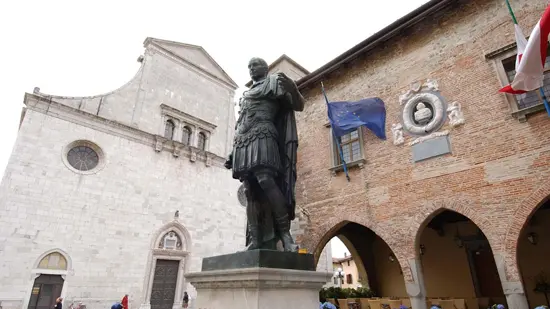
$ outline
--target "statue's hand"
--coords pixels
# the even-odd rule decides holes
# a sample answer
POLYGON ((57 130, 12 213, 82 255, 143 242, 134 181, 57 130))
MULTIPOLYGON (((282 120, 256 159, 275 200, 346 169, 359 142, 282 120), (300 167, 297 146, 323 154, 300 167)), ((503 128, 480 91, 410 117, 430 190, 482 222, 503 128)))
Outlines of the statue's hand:
POLYGON ((228 169, 232 169, 232 160, 228 160, 224 163, 224 167, 228 169))
POLYGON ((228 169, 232 169, 232 164, 233 158, 232 154, 230 154, 227 159, 225 163, 224 162, 224 167, 228 169))
POLYGON ((280 86, 284 91, 289 91, 291 88, 292 90, 292 80, 282 73, 279 73, 277 79, 278 83, 280 86))

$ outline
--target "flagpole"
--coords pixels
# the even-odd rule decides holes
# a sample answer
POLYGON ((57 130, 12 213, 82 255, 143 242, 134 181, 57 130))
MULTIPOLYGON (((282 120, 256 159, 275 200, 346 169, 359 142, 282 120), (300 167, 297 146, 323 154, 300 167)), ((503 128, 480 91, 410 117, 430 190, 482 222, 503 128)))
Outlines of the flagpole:
POLYGON ((544 92, 543 88, 541 87, 539 90, 541 97, 544 103, 544 105, 549 116, 550 116, 550 105, 548 101, 544 92))
MULTIPOLYGON (((550 105, 545 95, 543 87, 540 87, 539 90, 540 94, 544 104, 546 110, 549 116, 550 116, 550 105)), ((517 20, 510 4, 509 0, 505 0, 507 7, 512 18, 514 24, 517 25, 517 20)))
MULTIPOLYGON (((343 150, 339 141, 335 134, 334 130, 332 127, 332 122, 331 124, 331 129, 334 140, 338 148, 341 161, 342 161, 342 165, 346 176, 347 181, 350 182, 350 178, 348 172, 347 165, 343 155, 343 150)), ((325 91, 323 83, 321 81, 322 91, 326 102, 327 108, 328 109, 329 107, 329 103, 328 98, 325 91)))
POLYGON ((507 6, 510 14, 512 18, 514 24, 518 24, 514 13, 513 12, 512 8, 509 2, 509 0, 505 0, 507 6))

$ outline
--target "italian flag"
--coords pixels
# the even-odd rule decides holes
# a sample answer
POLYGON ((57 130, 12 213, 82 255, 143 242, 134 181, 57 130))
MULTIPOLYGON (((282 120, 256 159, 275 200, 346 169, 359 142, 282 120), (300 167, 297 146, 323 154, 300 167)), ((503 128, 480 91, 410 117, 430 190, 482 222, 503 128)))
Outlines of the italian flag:
POLYGON ((542 17, 534 28, 528 41, 527 42, 514 17, 515 29, 515 35, 517 44, 518 54, 516 61, 516 74, 511 84, 501 89, 500 92, 504 92, 512 94, 521 94, 543 87, 543 81, 544 65, 547 54, 547 48, 550 31, 550 4, 545 11, 542 17))

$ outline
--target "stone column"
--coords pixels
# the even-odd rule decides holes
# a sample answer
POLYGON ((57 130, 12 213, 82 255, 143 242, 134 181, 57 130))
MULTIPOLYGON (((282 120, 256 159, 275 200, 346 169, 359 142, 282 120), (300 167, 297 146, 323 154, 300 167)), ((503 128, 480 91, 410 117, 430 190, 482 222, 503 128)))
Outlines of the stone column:
POLYGON ((197 147, 197 141, 198 139, 199 127, 195 125, 191 127, 192 130, 189 144, 190 146, 197 147))
POLYGON ((181 121, 173 119, 174 123, 175 121, 175 126, 173 134, 173 140, 179 142, 183 141, 182 140, 183 123, 181 121))
POLYGON ((412 308, 417 309, 427 309, 426 296, 426 291, 421 266, 421 261, 418 259, 410 259, 409 262, 410 269, 414 280, 414 282, 406 282, 406 291, 410 298, 412 308))
POLYGON ((497 269, 502 285, 508 306, 508 308, 521 309, 529 309, 527 299, 525 295, 523 284, 519 281, 512 282, 508 281, 506 276, 505 261, 504 254, 500 253, 494 253, 495 262, 497 269))
POLYGON ((528 303, 525 294, 522 282, 503 282, 502 284, 508 307, 508 308, 521 309, 529 309, 528 303))

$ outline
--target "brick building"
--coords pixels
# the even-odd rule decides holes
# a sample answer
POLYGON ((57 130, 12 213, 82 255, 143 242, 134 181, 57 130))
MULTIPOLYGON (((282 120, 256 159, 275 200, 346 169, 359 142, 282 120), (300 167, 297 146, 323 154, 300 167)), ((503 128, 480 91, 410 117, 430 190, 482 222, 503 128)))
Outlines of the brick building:
MULTIPOLYGON (((302 246, 317 254, 334 235, 343 240, 354 257, 360 257, 358 268, 367 273, 370 287, 382 296, 409 297, 416 309, 425 308, 427 298, 455 297, 465 299, 471 308, 484 308, 491 303, 508 303, 508 308, 521 309, 546 304, 544 293, 536 293, 534 288, 544 286, 544 272, 550 273, 550 213, 548 199, 550 195, 550 120, 536 92, 518 97, 497 93, 513 76, 516 49, 512 21, 503 0, 432 0, 298 81, 302 93, 306 100, 305 111, 297 114, 300 143, 297 192, 299 205, 308 215, 308 227, 300 239, 302 246), (377 95, 386 103, 388 140, 379 140, 365 127, 342 138, 344 155, 349 163, 351 181, 347 182, 332 138, 320 85, 322 80, 331 100, 355 100, 377 95), (424 102, 428 110, 419 106, 418 102, 424 102)), ((511 0, 519 23, 525 31, 530 31, 546 8, 547 0, 511 0)), ((545 89, 550 94, 549 81, 545 89)))

